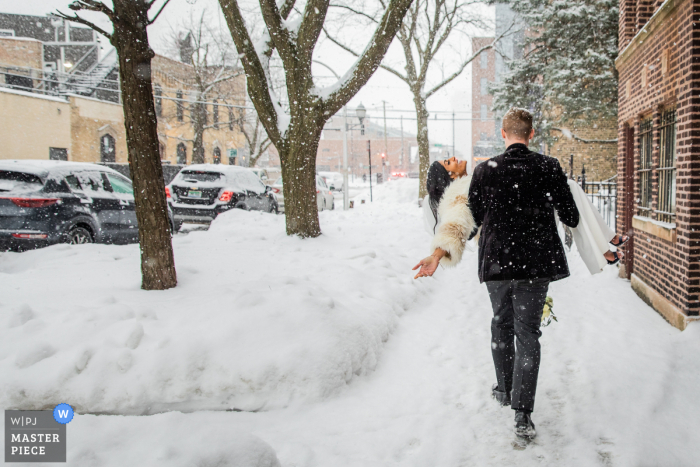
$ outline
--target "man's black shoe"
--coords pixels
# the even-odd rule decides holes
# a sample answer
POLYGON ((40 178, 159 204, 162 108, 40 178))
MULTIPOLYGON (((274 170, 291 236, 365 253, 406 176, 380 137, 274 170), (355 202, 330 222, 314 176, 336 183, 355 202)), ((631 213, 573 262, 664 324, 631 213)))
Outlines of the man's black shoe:
POLYGON ((536 435, 536 432, 534 424, 531 419, 529 412, 523 411, 516 411, 515 418, 515 424, 514 431, 517 436, 521 438, 530 439, 534 439, 536 435))
POLYGON ((510 392, 502 391, 498 389, 498 384, 494 384, 492 387, 492 397, 502 406, 511 406, 511 399, 510 392))

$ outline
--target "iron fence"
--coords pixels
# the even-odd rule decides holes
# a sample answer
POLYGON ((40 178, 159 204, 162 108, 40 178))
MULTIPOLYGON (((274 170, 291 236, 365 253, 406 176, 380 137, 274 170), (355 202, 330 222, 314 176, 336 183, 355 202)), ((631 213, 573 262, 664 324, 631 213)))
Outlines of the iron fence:
POLYGON ((617 175, 602 181, 586 181, 585 174, 578 177, 577 181, 593 205, 596 207, 608 226, 616 232, 617 190, 617 175))

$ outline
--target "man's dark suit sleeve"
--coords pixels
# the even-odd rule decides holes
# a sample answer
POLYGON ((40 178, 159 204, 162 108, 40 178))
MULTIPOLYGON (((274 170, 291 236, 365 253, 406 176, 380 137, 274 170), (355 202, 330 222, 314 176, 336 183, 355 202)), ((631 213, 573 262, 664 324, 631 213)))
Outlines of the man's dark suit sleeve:
POLYGON ((553 169, 552 198, 552 202, 558 214, 561 221, 566 225, 573 228, 577 226, 579 222, 579 213, 574 201, 573 196, 568 185, 567 178, 563 170, 560 165, 558 160, 553 159, 553 169))
POLYGON ((484 216, 484 204, 482 195, 481 184, 482 175, 483 171, 477 166, 471 181, 468 198, 469 207, 476 226, 472 233, 470 234, 469 239, 473 238, 478 231, 478 228, 482 225, 484 216))

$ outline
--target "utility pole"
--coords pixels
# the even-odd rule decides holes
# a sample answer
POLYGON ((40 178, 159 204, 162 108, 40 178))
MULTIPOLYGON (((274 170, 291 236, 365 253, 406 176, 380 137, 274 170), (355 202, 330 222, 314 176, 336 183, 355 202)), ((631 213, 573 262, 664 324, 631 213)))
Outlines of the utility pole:
POLYGON ((400 117, 401 133, 401 143, 400 164, 402 171, 404 167, 404 143, 403 122, 403 116, 402 113, 400 117))
POLYGON ((386 162, 385 162, 388 158, 388 138, 387 134, 386 113, 386 101, 383 100, 383 108, 384 130, 384 134, 385 152, 384 150, 385 157, 382 161, 382 169, 383 181, 386 181, 385 166, 386 162))
POLYGON ((372 167, 371 156, 371 142, 368 138, 367 143, 368 152, 369 166, 369 172, 370 192, 370 201, 373 202, 372 189, 372 172, 371 165, 372 167))
POLYGON ((343 108, 343 176, 343 209, 348 211, 349 207, 348 177, 348 161, 347 138, 347 132, 348 128, 347 119, 347 108, 346 104, 343 108))
POLYGON ((453 142, 452 146, 453 150, 453 156, 456 156, 455 141, 455 113, 453 109, 452 116, 452 133, 453 139, 452 137, 453 142))

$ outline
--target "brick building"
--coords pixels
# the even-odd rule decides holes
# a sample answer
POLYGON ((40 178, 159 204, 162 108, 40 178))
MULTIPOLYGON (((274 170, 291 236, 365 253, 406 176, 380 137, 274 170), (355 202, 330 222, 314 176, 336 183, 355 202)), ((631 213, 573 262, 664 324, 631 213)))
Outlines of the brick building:
MULTIPOLYGON (((503 150, 503 140, 497 130, 500 130, 500 124, 497 124, 492 113, 493 97, 489 92, 489 87, 496 79, 496 51, 492 48, 480 54, 476 60, 472 62, 472 119, 471 124, 472 130, 472 167, 496 155, 500 154, 503 150)), ((494 41, 495 37, 474 37, 472 41, 472 50, 477 51, 482 47, 490 44, 494 41)))
MULTIPOLYGON (((3 110, 0 128, 0 139, 11 142, 0 148, 0 159, 52 159, 91 162, 127 163, 126 139, 118 77, 118 64, 115 51, 99 52, 100 45, 91 30, 52 17, 0 14, 0 102, 3 110)), ((151 65, 161 156, 164 163, 187 164, 192 162, 194 131, 188 110, 197 96, 193 66, 156 54, 151 65)), ((209 99, 204 105, 209 121, 203 139, 205 162, 242 164, 245 142, 237 123, 244 111, 241 107, 245 104, 244 76, 220 83, 213 90, 218 99, 209 99)))
POLYGON ((620 52, 616 64, 619 73, 618 164, 618 232, 632 235, 622 273, 629 277, 634 290, 672 324, 683 330, 700 312, 700 164, 700 143, 696 129, 700 120, 699 99, 700 78, 697 73, 700 31, 696 26, 700 18, 696 2, 691 0, 644 1, 620 0, 619 43, 620 52))
MULTIPOLYGON (((347 133, 348 149, 348 164, 351 180, 355 177, 361 177, 368 173, 369 160, 366 141, 370 141, 372 157, 372 173, 382 173, 382 163, 384 163, 384 171, 387 176, 394 172, 402 172, 409 173, 418 171, 418 156, 416 135, 388 126, 385 138, 383 125, 377 124, 368 117, 364 119, 365 135, 360 134, 359 128, 354 128, 347 133)), ((342 172, 343 162, 343 135, 341 130, 343 126, 343 116, 336 115, 326 123, 319 145, 317 153, 317 170, 342 172)), ((354 125, 358 123, 357 117, 353 115, 348 115, 348 123, 354 125)))

